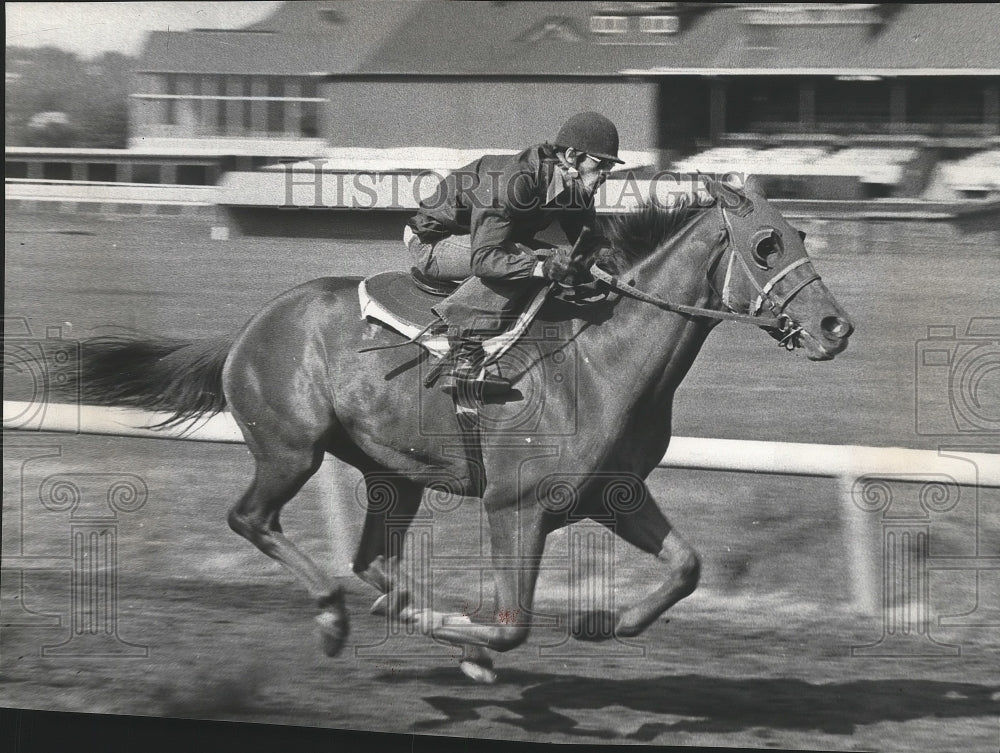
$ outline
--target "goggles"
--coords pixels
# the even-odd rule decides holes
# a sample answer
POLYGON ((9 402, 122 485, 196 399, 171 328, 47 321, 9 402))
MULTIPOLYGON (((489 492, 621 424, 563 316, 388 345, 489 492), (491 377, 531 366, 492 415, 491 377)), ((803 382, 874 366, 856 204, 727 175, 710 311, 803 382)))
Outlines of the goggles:
POLYGON ((586 153, 585 158, 598 164, 598 169, 602 172, 610 172, 618 162, 613 161, 615 160, 599 158, 586 153))

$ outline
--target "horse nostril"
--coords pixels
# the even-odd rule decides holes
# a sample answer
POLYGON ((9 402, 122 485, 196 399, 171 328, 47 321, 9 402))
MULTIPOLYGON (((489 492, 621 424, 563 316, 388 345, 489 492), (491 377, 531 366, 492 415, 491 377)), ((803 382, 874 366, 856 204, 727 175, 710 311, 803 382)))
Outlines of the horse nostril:
POLYGON ((848 337, 854 329, 849 321, 837 316, 829 316, 822 319, 821 326, 825 333, 833 337, 841 339, 848 337))

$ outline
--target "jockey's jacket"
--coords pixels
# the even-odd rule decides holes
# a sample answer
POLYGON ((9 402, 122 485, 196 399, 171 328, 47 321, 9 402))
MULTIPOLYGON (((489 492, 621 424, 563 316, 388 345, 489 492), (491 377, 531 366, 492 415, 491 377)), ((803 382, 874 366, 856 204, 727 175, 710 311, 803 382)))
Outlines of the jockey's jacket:
POLYGON ((583 197, 576 182, 566 178, 550 145, 540 144, 529 148, 516 155, 487 155, 453 172, 440 182, 434 195, 421 202, 419 212, 407 222, 422 243, 431 244, 451 235, 470 235, 471 268, 474 275, 485 280, 515 280, 530 277, 536 262, 536 258, 514 244, 530 242, 536 234, 558 220, 570 244, 575 243, 584 225, 595 226, 593 197, 583 197))

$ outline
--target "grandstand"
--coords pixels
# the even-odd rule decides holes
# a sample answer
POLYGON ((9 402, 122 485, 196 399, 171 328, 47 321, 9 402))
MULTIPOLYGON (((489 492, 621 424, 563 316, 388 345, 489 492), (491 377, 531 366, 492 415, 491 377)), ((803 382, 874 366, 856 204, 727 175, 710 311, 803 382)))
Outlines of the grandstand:
MULTIPOLYGON (((449 169, 469 155, 517 150, 552 134, 567 115, 587 108, 606 112, 619 124, 630 167, 645 176, 656 170, 759 173, 776 197, 851 201, 894 200, 961 202, 997 199, 1000 137, 1000 48, 994 39, 1000 15, 998 4, 740 4, 620 2, 520 2, 486 3, 374 0, 362 3, 292 2, 281 5, 270 17, 245 28, 152 33, 141 56, 130 101, 130 153, 144 152, 180 164, 191 154, 210 162, 204 172, 228 184, 280 162, 320 159, 336 171, 449 169)), ((8 176, 24 181, 40 171, 76 178, 92 168, 61 165, 8 151, 8 176)), ((103 171, 106 181, 135 180, 135 167, 103 171)), ((278 205, 285 188, 277 182, 256 201, 278 205)), ((168 165, 163 183, 178 173, 168 165)))
POLYGON ((217 30, 152 35, 145 52, 135 104, 135 135, 149 147, 168 129, 173 144, 204 144, 251 137, 271 129, 284 140, 302 139, 299 116, 308 109, 314 134, 327 142, 321 155, 331 168, 380 169, 387 164, 436 169, 451 169, 459 155, 516 150, 550 133, 569 112, 592 107, 616 116, 624 147, 637 151, 628 167, 711 172, 757 172, 778 196, 854 200, 942 196, 956 199, 994 196, 995 180, 969 176, 996 170, 993 163, 974 155, 1000 145, 1000 57, 994 38, 1000 13, 996 5, 738 4, 611 2, 573 3, 460 3, 431 1, 342 3, 333 14, 326 3, 288 3, 271 17, 236 34, 217 30), (212 97, 244 96, 243 105, 212 97), (162 107, 175 101, 172 119, 162 107))
POLYGON ((713 174, 732 172, 758 175, 775 196, 818 198, 835 194, 837 198, 882 198, 902 191, 907 167, 916 164, 921 153, 920 148, 891 145, 833 148, 826 146, 789 146, 772 148, 743 146, 712 147, 689 157, 675 161, 671 166, 678 172, 701 172, 713 174))
POLYGON ((965 157, 940 163, 939 168, 943 184, 967 198, 981 198, 985 196, 1000 194, 1000 148, 986 151, 975 152, 965 157))

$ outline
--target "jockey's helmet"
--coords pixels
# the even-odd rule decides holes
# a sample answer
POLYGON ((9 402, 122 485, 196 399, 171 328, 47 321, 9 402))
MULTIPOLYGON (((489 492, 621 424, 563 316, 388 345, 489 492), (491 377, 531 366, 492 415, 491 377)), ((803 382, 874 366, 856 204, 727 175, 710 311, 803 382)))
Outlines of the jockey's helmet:
POLYGON ((584 112, 573 116, 567 120, 560 130, 555 140, 555 147, 572 148, 598 158, 610 160, 623 165, 624 161, 618 158, 619 135, 616 127, 607 117, 595 112, 584 112))

